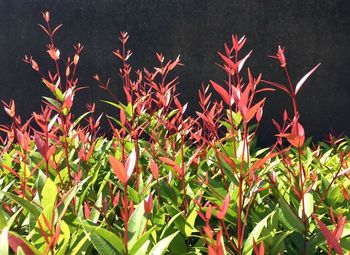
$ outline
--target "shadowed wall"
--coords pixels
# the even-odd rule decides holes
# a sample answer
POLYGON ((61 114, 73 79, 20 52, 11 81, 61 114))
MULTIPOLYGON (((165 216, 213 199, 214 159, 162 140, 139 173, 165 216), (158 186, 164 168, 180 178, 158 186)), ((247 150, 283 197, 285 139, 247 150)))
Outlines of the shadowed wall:
MULTIPOLYGON (((306 82, 298 95, 299 109, 302 115, 301 120, 308 135, 321 140, 331 129, 337 134, 343 132, 350 136, 350 75, 350 52, 348 48, 350 32, 349 4, 345 1, 330 0, 288 1, 257 1, 231 0, 193 1, 189 0, 167 1, 162 0, 142 1, 119 1, 105 0, 75 1, 71 0, 57 1, 1 0, 0 5, 0 98, 8 102, 11 97, 15 99, 18 113, 27 118, 32 112, 40 109, 41 95, 48 95, 48 90, 40 83, 40 77, 28 66, 22 62, 23 54, 32 54, 44 69, 49 58, 45 51, 48 40, 36 24, 42 22, 41 11, 50 10, 53 24, 63 23, 62 30, 56 35, 56 42, 64 58, 73 54, 73 44, 80 42, 85 46, 80 61, 78 73, 81 86, 89 86, 88 90, 81 91, 75 101, 77 114, 84 112, 86 102, 96 101, 99 110, 113 114, 113 109, 98 100, 109 99, 107 94, 100 90, 92 78, 93 74, 98 73, 102 79, 112 77, 112 85, 121 95, 120 81, 116 75, 118 62, 111 52, 118 47, 118 31, 128 31, 130 35, 129 46, 134 52, 131 62, 135 69, 146 66, 151 68, 156 63, 155 52, 162 52, 167 58, 175 58, 179 53, 185 66, 177 69, 181 84, 177 87, 182 94, 182 102, 190 101, 189 114, 193 114, 198 106, 197 92, 202 83, 207 84, 210 79, 222 83, 224 76, 222 71, 215 64, 219 59, 216 52, 223 49, 223 43, 229 41, 231 34, 246 35, 248 39, 245 52, 253 48, 253 54, 247 63, 255 75, 262 72, 264 79, 282 82, 286 81, 278 64, 267 56, 275 53, 278 45, 285 46, 288 66, 295 83, 308 71, 319 62, 323 62, 315 74, 306 82)), ((283 92, 277 91, 269 96, 264 110, 263 123, 260 132, 259 143, 265 145, 273 143, 276 131, 270 119, 281 120, 284 108, 290 109, 291 103, 283 92)), ((2 122, 7 120, 2 111, 0 117, 2 122)))

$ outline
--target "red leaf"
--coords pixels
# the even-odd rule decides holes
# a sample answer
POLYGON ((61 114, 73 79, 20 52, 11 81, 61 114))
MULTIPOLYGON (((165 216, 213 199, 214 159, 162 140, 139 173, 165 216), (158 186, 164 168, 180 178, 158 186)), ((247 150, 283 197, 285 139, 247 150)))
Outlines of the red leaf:
POLYGON ((296 96, 298 92, 304 83, 309 77, 310 76, 311 76, 320 65, 322 63, 320 63, 317 65, 305 75, 302 78, 297 84, 295 90, 295 94, 296 96))
POLYGON ((120 119, 122 126, 125 126, 126 121, 126 117, 125 113, 123 109, 120 109, 120 119))
POLYGON ((153 200, 151 192, 146 198, 144 201, 144 208, 146 215, 150 215, 150 214, 152 210, 153 204, 153 200))
POLYGON ((232 105, 233 102, 231 103, 230 97, 227 91, 218 84, 213 81, 210 80, 211 83, 213 87, 216 91, 221 97, 224 102, 228 105, 232 105))
POLYGON ((178 165, 177 163, 170 159, 166 157, 159 157, 159 159, 167 165, 171 167, 182 177, 184 174, 182 170, 178 165))
POLYGON ((229 58, 225 56, 219 52, 218 51, 219 56, 224 60, 227 65, 235 71, 236 71, 237 68, 235 63, 229 58))
POLYGON ((253 240, 254 251, 255 255, 264 255, 264 245, 262 240, 259 246, 256 244, 255 240, 253 240))
POLYGON ((10 232, 8 234, 8 241, 9 245, 14 252, 16 253, 18 248, 21 247, 24 253, 24 254, 29 255, 35 255, 35 254, 32 250, 27 244, 26 242, 19 237, 14 234, 10 232))
POLYGON ((260 80, 263 82, 278 88, 284 91, 289 95, 291 95, 287 88, 286 87, 286 86, 275 82, 264 80, 260 80))
POLYGON ((263 114, 263 108, 261 107, 260 106, 256 114, 256 118, 257 122, 260 122, 263 114))
POLYGON ((117 177, 123 184, 124 185, 126 184, 128 180, 124 165, 118 160, 113 156, 112 155, 109 157, 109 161, 111 165, 112 169, 117 177))
POLYGON ((230 196, 229 193, 228 193, 225 198, 223 202, 223 203, 218 211, 217 210, 216 217, 219 219, 223 220, 227 212, 230 200, 230 196))
POLYGON ((348 192, 344 186, 342 187, 342 191, 344 198, 348 201, 350 201, 349 195, 348 192))
POLYGON ((30 139, 28 134, 29 133, 25 132, 24 133, 19 130, 20 129, 15 129, 16 137, 20 146, 21 146, 24 151, 27 151, 28 147, 30 143, 30 139))
POLYGON ((346 217, 345 216, 343 217, 339 216, 341 217, 338 221, 338 223, 335 230, 334 229, 335 235, 335 239, 339 241, 343 232, 346 221, 346 217))
POLYGON ((212 206, 210 203, 209 206, 207 208, 205 216, 205 217, 208 222, 211 218, 212 214, 212 206))
POLYGON ((46 28, 40 24, 38 24, 44 32, 48 35, 50 35, 46 28))
POLYGON ((38 150, 43 157, 47 160, 48 160, 47 156, 48 152, 48 145, 41 136, 37 133, 35 133, 34 136, 34 141, 36 145, 38 150))
POLYGON ((343 253, 342 249, 339 243, 336 239, 335 235, 329 230, 323 222, 322 222, 313 214, 314 219, 315 219, 319 226, 321 231, 325 237, 329 246, 335 250, 338 254, 342 255, 343 253))
POLYGON ((293 126, 292 127, 292 133, 300 136, 305 136, 305 132, 303 126, 298 122, 294 122, 293 126))
POLYGON ((153 160, 154 159, 150 159, 150 168, 153 175, 156 180, 158 180, 159 176, 159 169, 157 165, 153 160))
POLYGON ((114 197, 112 203, 115 208, 118 204, 120 196, 120 191, 118 191, 116 195, 114 197))
POLYGON ((246 174, 246 176, 249 172, 250 173, 259 168, 270 159, 275 157, 281 152, 273 152, 275 153, 271 153, 257 161, 252 165, 246 174))
POLYGON ((90 207, 88 203, 86 202, 84 202, 84 215, 86 219, 90 219, 90 207))
POLYGON ((62 25, 61 23, 60 25, 59 25, 53 30, 52 35, 53 36, 62 25))
POLYGON ((246 118, 247 116, 247 121, 251 120, 256 114, 259 109, 262 109, 262 104, 265 102, 266 98, 263 99, 249 109, 246 118))

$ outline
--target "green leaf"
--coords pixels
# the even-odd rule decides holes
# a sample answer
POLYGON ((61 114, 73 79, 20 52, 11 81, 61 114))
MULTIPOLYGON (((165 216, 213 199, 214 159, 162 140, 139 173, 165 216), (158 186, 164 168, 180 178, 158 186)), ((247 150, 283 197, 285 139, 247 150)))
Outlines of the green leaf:
POLYGON ((128 222, 128 246, 133 247, 133 246, 139 238, 145 229, 147 221, 147 219, 144 208, 144 203, 142 202, 137 205, 137 206, 130 218, 128 222))
POLYGON ((10 193, 0 191, 0 193, 2 193, 9 198, 22 206, 26 209, 31 213, 32 213, 37 217, 39 217, 40 213, 41 213, 39 207, 35 206, 34 204, 27 200, 20 197, 14 195, 10 193))
POLYGON ((41 195, 41 203, 44 209, 50 205, 55 206, 55 204, 57 196, 57 188, 56 186, 51 179, 48 178, 43 188, 41 195))
POLYGON ((310 238, 307 242, 306 247, 306 254, 315 254, 317 247, 318 247, 323 243, 325 243, 325 239, 322 233, 323 232, 319 232, 317 233, 311 237, 310 238))
POLYGON ((304 226, 301 220, 292 210, 286 202, 282 196, 281 196, 279 200, 279 203, 281 207, 281 221, 285 224, 288 229, 297 231, 298 232, 302 233, 304 230, 304 226))
POLYGON ((72 199, 75 197, 81 186, 88 178, 87 178, 78 185, 80 186, 75 186, 71 189, 63 196, 61 201, 64 203, 61 203, 59 207, 57 208, 58 212, 59 218, 62 219, 66 212, 68 207, 70 204, 72 199))
POLYGON ((1 229, 7 226, 7 222, 2 210, 1 209, 0 207, 0 229, 1 229))
POLYGON ((64 97, 62 91, 58 88, 55 89, 55 94, 60 101, 63 102, 64 101, 64 97))
POLYGON ((152 249, 149 254, 150 255, 161 255, 165 253, 169 245, 174 238, 179 232, 180 231, 176 231, 176 232, 159 241, 152 249))
POLYGON ((8 228, 6 227, 1 231, 0 238, 0 255, 8 255, 9 250, 8 235, 8 228))
POLYGON ((128 247, 130 251, 129 254, 131 255, 138 254, 140 250, 144 249, 144 243, 149 241, 149 236, 153 233, 151 232, 155 231, 156 226, 154 226, 141 236, 132 247, 128 247))
POLYGON ((256 225, 249 235, 245 242, 243 249, 243 254, 248 255, 249 255, 252 253, 253 249, 254 244, 253 246, 254 241, 257 242, 263 229, 263 228, 267 227, 267 222, 271 216, 272 218, 276 211, 273 211, 264 218, 258 223, 256 225))
POLYGON ((56 217, 54 217, 54 211, 56 208, 55 209, 54 205, 48 204, 43 211, 37 220, 34 231, 35 231, 32 237, 32 241, 34 244, 41 252, 44 251, 47 246, 47 245, 46 241, 42 233, 42 231, 44 231, 48 237, 50 234, 50 227, 55 227, 50 223, 55 222, 55 218, 53 221, 52 219, 56 217), (47 226, 45 219, 46 219, 48 223, 51 226, 47 226), (40 227, 41 224, 42 230, 40 227))
POLYGON ((113 233, 103 228, 99 227, 92 226, 87 224, 83 224, 85 231, 89 233, 89 232, 93 232, 102 238, 112 246, 118 253, 119 254, 125 254, 125 249, 123 241, 116 235, 113 233))
POLYGON ((90 245, 87 241, 89 240, 88 235, 86 235, 82 237, 77 245, 73 247, 73 250, 71 251, 71 255, 84 254, 83 250, 84 250, 85 247, 90 245))
MULTIPOLYGON (((283 233, 278 237, 277 241, 275 240, 274 239, 273 245, 271 250, 271 254, 283 254, 285 247, 284 243, 287 236, 291 234, 293 232, 291 231, 287 231, 283 233)), ((307 254, 309 254, 308 252, 307 254)))
POLYGON ((109 242, 108 242, 94 231, 90 233, 90 237, 89 238, 95 248, 99 254, 117 255, 119 254, 109 242))
POLYGON ((172 241, 169 246, 170 251, 175 255, 179 255, 188 254, 188 252, 187 248, 191 248, 186 244, 185 237, 182 235, 176 235, 172 241))
POLYGON ((38 193, 41 194, 46 182, 47 178, 46 174, 43 171, 39 170, 38 171, 38 176, 36 181, 36 185, 38 193))
POLYGON ((198 214, 196 209, 197 208, 193 209, 189 216, 187 217, 186 222, 184 227, 184 231, 186 235, 186 237, 190 236, 192 233, 196 228, 194 227, 195 221, 197 217, 198 214))
POLYGON ((59 105, 56 100, 49 97, 44 96, 42 97, 46 100, 52 105, 57 108, 59 108, 59 105))
MULTIPOLYGON (((308 192, 304 194, 305 213, 307 217, 310 217, 313 212, 314 208, 314 203, 313 194, 309 192, 308 192)), ((299 217, 302 217, 302 203, 301 201, 299 208, 299 217)))
POLYGON ((91 113, 89 112, 87 112, 83 114, 76 119, 71 126, 72 129, 74 129, 87 115, 91 113))
POLYGON ((148 250, 148 248, 151 242, 148 240, 147 239, 134 255, 146 255, 148 250))

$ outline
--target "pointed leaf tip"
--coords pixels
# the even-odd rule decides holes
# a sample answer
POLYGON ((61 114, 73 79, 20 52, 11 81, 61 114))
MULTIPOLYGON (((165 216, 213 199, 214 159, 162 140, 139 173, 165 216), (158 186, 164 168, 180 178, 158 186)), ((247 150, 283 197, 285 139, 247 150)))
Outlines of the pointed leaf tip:
POLYGON ((320 62, 319 64, 318 64, 311 70, 305 75, 303 76, 297 84, 295 90, 295 94, 296 96, 298 92, 304 83, 316 70, 321 64, 320 62))

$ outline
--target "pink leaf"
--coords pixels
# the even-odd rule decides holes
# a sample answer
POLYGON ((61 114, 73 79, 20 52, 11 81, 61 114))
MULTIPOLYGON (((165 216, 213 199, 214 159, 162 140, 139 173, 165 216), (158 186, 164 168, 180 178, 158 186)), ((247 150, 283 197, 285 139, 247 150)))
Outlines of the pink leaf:
POLYGON ((298 91, 299 91, 303 84, 309 77, 310 76, 312 75, 319 66, 322 63, 320 63, 317 65, 303 77, 302 78, 297 84, 295 90, 295 95, 297 95, 298 91))
POLYGON ((243 59, 238 62, 238 72, 240 72, 240 71, 243 67, 245 62, 250 56, 252 52, 252 49, 243 59))
POLYGON ((127 160, 125 165, 126 173, 127 181, 130 178, 134 170, 136 163, 136 150, 134 147, 134 149, 129 156, 127 160))

